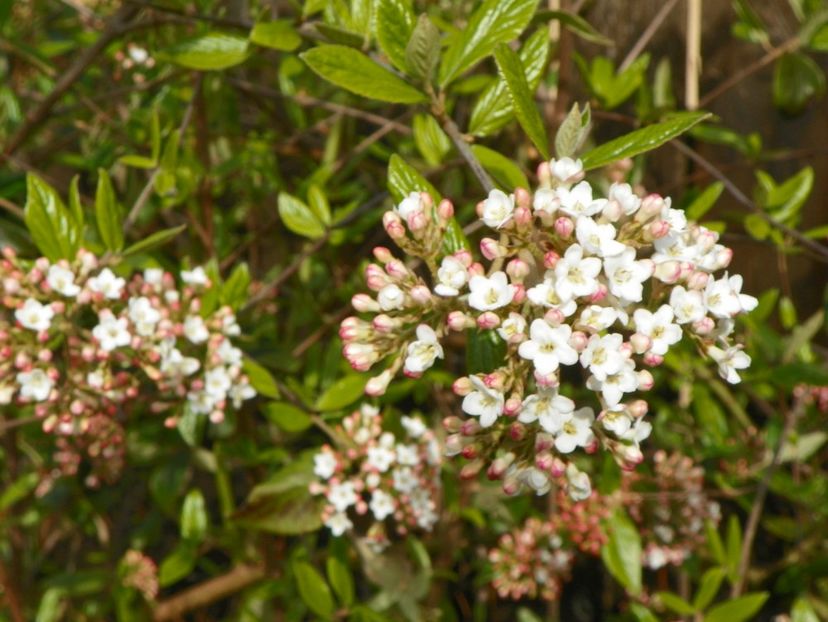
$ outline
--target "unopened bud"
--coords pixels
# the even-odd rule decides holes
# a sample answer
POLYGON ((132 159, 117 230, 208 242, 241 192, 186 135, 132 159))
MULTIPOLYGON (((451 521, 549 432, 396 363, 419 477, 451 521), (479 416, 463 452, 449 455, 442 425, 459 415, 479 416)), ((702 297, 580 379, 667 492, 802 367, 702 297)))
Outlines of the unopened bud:
POLYGON ((677 283, 681 275, 681 266, 680 262, 673 260, 669 260, 655 265, 654 277, 667 284, 672 284, 677 283))
POLYGON ((629 341, 632 346, 633 350, 636 354, 642 354, 650 349, 652 341, 649 337, 640 333, 635 333, 630 337, 629 341))
POLYGON ((385 370, 380 374, 368 380, 365 387, 365 394, 372 397, 376 397, 384 395, 393 376, 390 370, 385 370))
POLYGON ((454 331, 463 331, 473 325, 473 320, 464 313, 460 311, 451 311, 448 315, 447 320, 447 324, 450 329, 454 331))
POLYGON ((520 282, 529 274, 530 270, 529 265, 521 259, 515 258, 508 262, 506 268, 506 272, 513 282, 520 282))
POLYGON ((560 255, 554 251, 547 251, 544 255, 543 263, 546 269, 553 269, 557 263, 560 259, 560 255))
POLYGON ((566 239, 570 238, 575 228, 572 220, 567 217, 560 217, 555 222, 554 229, 559 238, 566 239))
POLYGON ((574 331, 571 335, 569 341, 569 345, 579 353, 583 351, 586 347, 588 342, 588 336, 584 332, 580 331, 574 331))
POLYGON ((429 289, 424 285, 418 285, 411 288, 409 293, 413 301, 419 305, 424 306, 432 302, 432 295, 429 289))
POLYGON ((461 377, 456 379, 452 385, 452 390, 455 394, 459 396, 463 396, 467 395, 472 392, 474 387, 471 381, 468 377, 461 377))
POLYGON ((500 317, 496 314, 490 311, 482 313, 477 319, 477 325, 480 329, 485 330, 493 329, 500 325, 500 317))
POLYGON ((439 218, 444 222, 449 221, 454 215, 454 209, 453 205, 449 199, 443 199, 439 204, 437 210, 439 218))
POLYGON ((639 370, 637 373, 638 383, 638 387, 640 390, 647 391, 651 389, 654 385, 654 380, 652 374, 647 370, 639 370))
POLYGON ((480 243, 480 249, 482 254, 490 261, 503 256, 507 253, 505 248, 492 238, 483 238, 480 243))
POLYGON ((366 294, 361 293, 353 296, 351 302, 355 310, 359 312, 377 312, 381 310, 379 305, 376 300, 375 300, 366 294))
POLYGON ((710 334, 715 328, 715 323, 713 319, 709 317, 705 317, 697 321, 692 324, 693 331, 697 334, 703 336, 710 334))

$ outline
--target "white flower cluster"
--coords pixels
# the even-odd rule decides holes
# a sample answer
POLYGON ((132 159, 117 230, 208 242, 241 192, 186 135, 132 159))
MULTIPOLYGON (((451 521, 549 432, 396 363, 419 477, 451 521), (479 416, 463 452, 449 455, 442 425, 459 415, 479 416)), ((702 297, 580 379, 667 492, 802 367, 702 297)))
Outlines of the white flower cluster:
POLYGON ((144 404, 154 412, 173 411, 166 424, 174 424, 177 406, 184 405, 218 423, 229 405, 237 407, 256 394, 242 371, 242 353, 230 340, 241 332, 231 309, 223 308, 202 317, 201 296, 210 285, 203 267, 181 272, 182 287, 178 287, 172 275, 160 269, 148 269, 127 279, 116 275, 110 267, 103 267, 93 254, 81 250, 74 261, 51 263, 45 257, 30 263, 19 259, 11 249, 5 248, 0 266, 0 404, 33 405, 35 414, 43 419, 43 429, 65 436, 82 436, 91 431, 90 422, 103 414, 110 418, 125 406, 144 404), (155 384, 144 400, 138 399, 146 388, 138 371, 155 384))
POLYGON ((376 298, 360 293, 352 299, 356 311, 373 314, 372 319, 347 318, 340 329, 345 356, 354 368, 364 371, 386 358, 388 367, 367 384, 367 393, 380 396, 399 369, 409 376, 419 376, 445 355, 440 341, 449 331, 494 331, 507 348, 503 362, 488 373, 459 378, 453 388, 463 398, 462 409, 477 422, 449 422, 448 450, 476 460, 495 458, 488 475, 505 479, 505 488, 513 492, 525 484, 543 493, 552 478, 566 473, 572 495, 589 495, 589 479, 565 459, 578 447, 592 453, 602 444, 627 469, 643 460, 639 445, 652 428, 643 418, 649 406, 634 394, 653 388, 653 376, 647 368, 661 364, 669 349, 688 336, 717 363, 722 377, 733 384, 751 360, 730 338, 736 316, 754 309, 758 300, 741 292, 742 280, 739 275, 714 275, 728 266, 733 252, 719 243, 718 234, 690 221, 666 199, 654 194, 639 198, 627 183, 612 183, 605 198, 596 196, 579 162, 566 158, 539 167, 541 186, 533 195, 520 188, 510 195, 495 189, 476 207, 483 224, 496 231, 498 238, 483 238, 479 248, 491 266, 475 262, 469 250, 443 253, 443 220, 454 211, 445 200, 435 211, 426 195, 413 194, 385 218, 387 231, 404 251, 424 258, 432 273, 428 282, 383 248, 374 249, 378 263, 367 266, 366 279, 376 298), (595 399, 580 405, 563 393, 562 381, 569 379, 595 393, 595 399), (405 212, 405 222, 419 225, 408 238, 398 215, 405 212))
POLYGON ((438 517, 437 506, 440 488, 439 473, 441 457, 439 447, 433 433, 419 418, 402 416, 403 438, 382 429, 382 417, 377 409, 366 404, 342 421, 340 450, 326 444, 314 458, 314 473, 320 480, 311 484, 311 493, 325 496, 326 503, 323 512, 324 523, 336 537, 354 529, 354 521, 363 516, 370 525, 366 533, 369 541, 379 550, 388 544, 386 519, 393 518, 397 533, 405 535, 412 527, 430 531, 438 517))

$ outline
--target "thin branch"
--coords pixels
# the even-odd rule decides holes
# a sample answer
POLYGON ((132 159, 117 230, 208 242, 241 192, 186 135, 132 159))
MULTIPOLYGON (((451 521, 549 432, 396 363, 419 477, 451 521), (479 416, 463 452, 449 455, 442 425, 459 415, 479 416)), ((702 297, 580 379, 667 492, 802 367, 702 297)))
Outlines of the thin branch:
POLYGON ((696 110, 699 105, 699 80, 701 65, 701 36, 702 14, 702 0, 688 0, 687 9, 687 15, 685 69, 685 107, 689 110, 696 110))
POLYGON ((192 587, 169 599, 158 604, 155 609, 153 618, 155 622, 162 622, 179 619, 187 612, 202 608, 238 592, 265 577, 265 570, 263 566, 245 565, 239 565, 226 574, 214 578, 192 587))
POLYGON ((21 219, 23 219, 24 215, 24 210, 13 202, 5 198, 0 197, 0 206, 12 214, 21 219))
POLYGON ((636 60, 655 34, 666 18, 671 13, 678 1, 679 0, 668 0, 656 14, 625 57, 619 66, 618 71, 622 72, 628 68, 636 60))
POLYGON ((444 113, 441 118, 443 128, 452 140, 461 155, 467 163, 485 191, 489 193, 495 186, 492 180, 472 151, 468 143, 453 120, 444 113))
POLYGON ((217 26, 241 30, 246 32, 250 30, 254 24, 246 21, 232 19, 202 14, 192 14, 180 9, 142 0, 125 0, 125 3, 134 5, 141 8, 148 9, 180 17, 187 21, 206 22, 217 26))

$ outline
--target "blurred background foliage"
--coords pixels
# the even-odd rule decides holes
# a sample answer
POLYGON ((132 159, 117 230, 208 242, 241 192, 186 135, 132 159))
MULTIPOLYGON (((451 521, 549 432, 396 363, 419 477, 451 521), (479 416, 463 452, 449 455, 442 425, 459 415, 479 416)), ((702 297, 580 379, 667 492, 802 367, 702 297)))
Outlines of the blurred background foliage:
MULTIPOLYGON (((823 0, 650 0, 449 1, 359 0, 0 0, 0 241, 29 257, 38 255, 22 219, 27 174, 35 174, 65 197, 76 174, 81 202, 92 213, 100 168, 108 172, 127 224, 126 246, 172 229, 165 244, 122 257, 123 270, 204 264, 238 310, 258 400, 222 424, 192 435, 164 429, 157 418, 133 416, 127 427, 127 465, 117 482, 91 489, 81 477, 60 479, 44 494, 37 486, 54 461, 52 439, 7 407, 0 423, 0 620, 298 620, 302 619, 647 620, 828 620, 828 480, 824 398, 814 398, 809 388, 828 385, 826 366, 828 119, 825 96, 828 43, 828 7, 823 0), (714 116, 654 152, 617 164, 607 173, 668 196, 735 247, 733 268, 762 303, 744 322, 753 365, 742 386, 727 387, 682 349, 667 358, 653 403, 655 434, 646 444, 645 472, 655 449, 683 452, 705 468, 705 491, 722 505, 723 521, 682 567, 641 572, 636 530, 623 518, 608 518, 608 554, 579 561, 559 603, 499 601, 488 583, 492 573, 484 552, 524 519, 554 511, 544 498, 506 498, 485 482, 458 480, 458 465, 446 463, 441 523, 432 535, 401 542, 378 560, 350 541, 319 531, 318 509, 307 493, 310 454, 326 440, 325 431, 358 404, 366 378, 346 367, 337 334, 373 246, 387 243, 381 213, 423 177, 440 196, 452 196, 461 227, 474 222, 474 205, 485 195, 466 152, 503 188, 529 185, 545 148, 510 98, 492 55, 498 42, 514 45, 546 132, 553 137, 574 103, 590 103, 593 131, 586 149, 685 108, 709 110, 714 116), (135 549, 157 562, 160 592, 144 598, 126 553, 135 549)), ((388 419, 417 411, 434 425, 457 410, 448 372, 432 370, 423 381, 400 380, 381 401, 388 419)), ((598 486, 605 492, 617 487, 618 471, 610 463, 598 486)), ((84 245, 101 253, 109 246, 96 231, 87 231, 84 245)))

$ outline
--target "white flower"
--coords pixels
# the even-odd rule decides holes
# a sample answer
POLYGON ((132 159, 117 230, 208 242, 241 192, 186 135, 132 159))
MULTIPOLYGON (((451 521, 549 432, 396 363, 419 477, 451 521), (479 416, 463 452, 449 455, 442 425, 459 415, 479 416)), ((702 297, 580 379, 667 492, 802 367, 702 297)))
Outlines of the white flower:
POLYGON ((600 422, 606 430, 620 437, 626 433, 631 428, 633 421, 631 417, 623 406, 605 410, 600 418, 600 422))
POLYGON ((638 378, 635 372, 633 360, 625 359, 619 371, 612 374, 608 374, 604 379, 600 379, 593 375, 587 379, 587 388, 594 391, 600 391, 604 400, 609 408, 616 406, 621 402, 624 393, 629 393, 638 389, 638 378))
POLYGON ((605 380, 607 376, 618 372, 624 364, 626 359, 621 353, 621 346, 623 342, 623 336, 619 334, 612 334, 601 336, 593 334, 590 338, 586 347, 580 355, 580 361, 582 366, 589 369, 592 374, 601 381, 605 380))
POLYGON ((138 335, 147 337, 154 333, 156 324, 160 321, 161 317, 160 312, 152 306, 151 302, 147 297, 130 298, 128 305, 128 315, 134 326, 138 335))
POLYGON ((225 399, 228 391, 230 390, 232 383, 231 377, 227 372, 226 368, 220 366, 209 370, 205 373, 204 380, 204 390, 217 401, 221 401, 225 399))
POLYGON ((352 528, 353 524, 344 512, 337 512, 329 517, 325 522, 325 526, 329 528, 331 532, 334 536, 340 536, 344 533, 352 528))
POLYGON ((740 293, 743 283, 743 279, 741 275, 734 275, 729 278, 729 283, 734 294, 738 297, 740 306, 742 312, 748 313, 754 310, 758 305, 758 299, 752 296, 740 293))
POLYGON ((667 564, 669 560, 663 548, 651 543, 642 554, 642 564, 653 570, 658 570, 667 564))
POLYGON ((577 218, 575 231, 577 239, 584 250, 592 254, 602 257, 607 257, 617 255, 623 252, 627 248, 624 244, 615 240, 617 233, 615 227, 611 224, 598 224, 591 217, 581 216, 577 218))
POLYGON ((630 215, 637 211, 641 204, 641 199, 634 193, 630 184, 624 183, 613 183, 610 188, 608 194, 608 199, 612 201, 616 201, 621 207, 625 215, 630 215))
POLYGON ((501 323, 497 330, 498 335, 505 341, 510 342, 522 338, 525 332, 527 324, 525 319, 520 313, 510 312, 508 318, 501 323))
POLYGON ((49 330, 54 313, 53 309, 48 305, 44 305, 32 298, 28 298, 21 307, 15 311, 15 319, 25 328, 38 332, 49 330))
POLYGON ((413 470, 409 467, 403 467, 401 468, 397 468, 392 472, 393 484, 394 489, 404 494, 409 494, 419 487, 419 482, 413 470))
POLYGON ((611 307, 605 307, 597 305, 590 305, 583 310, 577 323, 578 326, 585 328, 592 332, 597 332, 609 328, 618 318, 618 314, 616 310, 611 307))
POLYGON ((97 276, 89 279, 88 282, 89 289, 94 292, 102 294, 105 298, 114 300, 120 298, 123 289, 125 285, 125 280, 115 275, 109 268, 104 268, 97 276))
POLYGON ((592 493, 591 483, 588 475, 577 468, 573 463, 569 463, 566 468, 567 490, 568 494, 573 500, 578 501, 584 500, 590 497, 592 493))
POLYGON ((54 383, 47 373, 40 369, 34 369, 27 372, 21 372, 16 375, 16 379, 20 386, 20 396, 25 399, 30 399, 36 401, 44 401, 49 397, 54 383))
MULTIPOLYGON (((594 257, 583 258, 583 249, 577 244, 573 244, 568 248, 563 257, 559 259, 555 266, 556 284, 556 291, 562 299, 566 300, 576 297, 589 296, 597 292, 599 287, 597 277, 601 269, 601 260, 594 257)), ((634 254, 635 252, 631 247, 629 250, 634 254)))
POLYGON ((145 63, 149 58, 149 54, 146 49, 134 45, 130 45, 128 49, 128 54, 131 60, 140 65, 145 63))
POLYGON ((481 218, 487 226, 494 229, 498 229, 507 223, 511 220, 515 207, 513 195, 507 195, 499 189, 492 189, 489 193, 488 198, 484 201, 481 218))
POLYGON ((396 458, 398 463, 402 465, 416 466, 420 461, 416 445, 396 444, 396 458))
POLYGON ((674 313, 672 306, 664 304, 654 313, 644 309, 638 309, 634 312, 633 317, 637 332, 650 338, 651 344, 649 351, 662 356, 667 353, 669 347, 680 341, 682 337, 682 331, 679 325, 673 323, 674 313))
POLYGON ((533 199, 533 207, 536 212, 540 212, 552 216, 560 204, 560 201, 557 194, 554 190, 547 188, 540 188, 535 193, 533 199))
POLYGON ((368 447, 367 454, 366 465, 380 472, 386 472, 394 462, 396 458, 395 452, 393 450, 383 446, 368 447))
POLYGON ((209 332, 202 318, 198 316, 193 315, 186 317, 183 326, 183 332, 185 337, 190 341, 195 344, 203 343, 209 339, 209 332))
POLYGON ((552 175, 561 182, 567 182, 583 177, 583 165, 580 159, 574 161, 568 157, 564 157, 559 159, 550 161, 549 165, 552 175))
POLYGON ((416 330, 417 340, 409 344, 407 350, 407 356, 405 360, 404 367, 406 373, 421 374, 432 366, 437 358, 443 358, 444 354, 443 349, 438 340, 435 332, 431 327, 426 324, 419 324, 416 330))
POLYGON ((89 372, 86 377, 86 382, 90 387, 94 388, 99 389, 103 388, 105 381, 105 377, 103 371, 99 369, 89 372))
POLYGON ((560 310, 566 318, 572 315, 577 309, 577 304, 571 296, 567 298, 561 295, 556 287, 555 274, 553 271, 547 271, 544 280, 528 290, 526 293, 528 299, 534 304, 548 308, 554 308, 560 310))
POLYGON ((338 512, 342 512, 346 511, 348 507, 357 503, 358 498, 355 492, 353 482, 347 481, 332 485, 327 494, 328 503, 331 503, 338 512))
POLYGON ((93 336, 99 343, 101 349, 105 351, 111 351, 119 347, 128 345, 131 341, 131 335, 128 329, 128 320, 125 318, 117 318, 110 312, 104 312, 99 315, 99 323, 92 331, 93 336))
POLYGON ((591 426, 594 420, 594 414, 591 408, 586 407, 570 413, 564 414, 562 426, 560 431, 555 438, 555 448, 561 453, 571 453, 577 447, 585 447, 591 444, 595 439, 591 426))
POLYGON ((530 467, 521 472, 520 479, 522 481, 539 495, 547 494, 551 487, 549 476, 543 471, 534 467, 530 467))
POLYGON ((442 261, 437 273, 438 284, 434 288, 435 293, 441 296, 449 297, 458 295, 460 289, 465 285, 468 280, 468 272, 462 262, 452 255, 447 255, 442 261))
POLYGON ((392 496, 380 490, 373 491, 371 500, 369 506, 376 520, 381 521, 390 515, 395 511, 395 503, 392 496))
POLYGON ((739 383, 742 380, 736 370, 746 369, 750 366, 751 360, 750 356, 742 351, 740 347, 729 347, 725 351, 715 346, 710 346, 707 350, 708 355, 718 364, 718 370, 721 377, 731 384, 739 383))
POLYGON ((499 271, 488 277, 477 275, 473 276, 469 282, 470 292, 468 302, 471 307, 480 311, 490 311, 507 305, 511 302, 514 295, 514 289, 509 285, 507 276, 505 272, 499 271))
POLYGON ((652 426, 649 422, 639 418, 635 420, 634 424, 625 431, 619 435, 621 439, 629 443, 637 448, 640 443, 650 436, 652 430, 652 426))
POLYGON ((234 383, 229 391, 229 395, 232 400, 234 408, 240 408, 244 400, 251 399, 257 395, 256 390, 247 382, 234 383))
POLYGON ((17 388, 12 384, 2 384, 0 387, 0 404, 7 405, 11 403, 14 394, 17 388))
POLYGON ((337 462, 335 455, 330 451, 322 451, 314 455, 314 474, 318 477, 324 480, 328 480, 336 472, 337 462))
POLYGON ((569 365, 575 364, 578 359, 578 354, 568 343, 572 331, 570 325, 564 324, 554 328, 542 319, 534 319, 530 327, 530 339, 520 344, 518 352, 522 358, 533 361, 535 368, 539 374, 546 375, 553 373, 557 370, 560 364, 569 365))
POLYGON ((386 285, 378 292, 377 299, 381 309, 384 311, 388 311, 403 308, 405 301, 405 296, 403 291, 395 284, 391 283, 391 284, 386 285))
POLYGON ((188 403, 193 412, 204 415, 210 414, 216 408, 216 401, 214 397, 205 391, 192 391, 187 394, 188 403))
POLYGON ((635 260, 636 254, 635 249, 627 247, 620 255, 604 258, 604 271, 607 277, 610 292, 625 301, 640 302, 643 297, 643 288, 642 283, 652 275, 652 264, 635 260))
POLYGON ((423 422, 418 418, 414 417, 410 417, 403 415, 401 418, 401 424, 411 438, 417 438, 423 435, 427 428, 423 422))
POLYGON ((239 366, 242 364, 242 351, 239 349, 233 346, 229 339, 224 339, 217 349, 216 353, 222 363, 226 365, 239 366))
POLYGON ((208 277, 203 267, 199 266, 190 271, 184 270, 181 271, 181 278, 183 282, 190 285, 205 286, 209 283, 208 277))
POLYGON ((566 417, 574 411, 575 405, 571 399, 558 394, 556 389, 540 389, 537 394, 528 396, 523 400, 522 408, 517 420, 523 423, 529 423, 537 421, 544 430, 552 434, 557 434, 561 429, 566 417))
POLYGON ((164 274, 164 270, 160 268, 148 268, 144 270, 143 277, 144 282, 154 287, 159 287, 162 283, 164 274))
POLYGON ((704 302, 707 309, 712 315, 718 318, 725 318, 732 317, 738 314, 742 309, 738 293, 734 292, 726 275, 719 280, 709 279, 704 292, 704 302))
POLYGON ((200 368, 200 364, 199 360, 193 357, 186 357, 177 349, 173 347, 168 350, 166 348, 162 349, 162 358, 160 368, 161 372, 168 377, 181 376, 188 376, 196 372, 200 368))
POLYGON ((222 332, 227 336, 237 336, 241 334, 241 329, 237 321, 236 317, 232 314, 227 314, 222 319, 222 332))
POLYGON ((411 215, 423 212, 422 196, 420 192, 412 192, 405 198, 395 208, 396 213, 404 220, 408 220, 411 215))
POLYGON ((706 311, 703 299, 701 292, 694 290, 685 290, 682 286, 677 286, 672 289, 669 302, 675 314, 676 321, 680 324, 695 322, 700 320, 705 317, 706 311))
POLYGON ((556 192, 560 201, 560 210, 568 215, 575 217, 582 215, 591 216, 596 214, 602 211, 607 202, 607 199, 597 199, 593 200, 592 189, 588 182, 582 181, 572 188, 571 190, 564 187, 559 187, 556 192))
POLYGON ((55 291, 66 297, 73 297, 77 296, 81 289, 79 286, 74 283, 74 273, 70 270, 64 267, 57 265, 52 265, 49 269, 46 280, 50 287, 55 291))
POLYGON ((484 382, 476 376, 471 376, 470 379, 476 390, 465 396, 462 405, 463 411, 470 415, 479 417, 481 427, 488 427, 492 425, 502 413, 505 400, 502 393, 486 386, 484 382))

